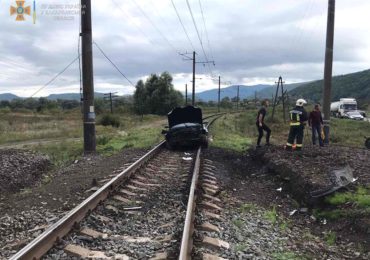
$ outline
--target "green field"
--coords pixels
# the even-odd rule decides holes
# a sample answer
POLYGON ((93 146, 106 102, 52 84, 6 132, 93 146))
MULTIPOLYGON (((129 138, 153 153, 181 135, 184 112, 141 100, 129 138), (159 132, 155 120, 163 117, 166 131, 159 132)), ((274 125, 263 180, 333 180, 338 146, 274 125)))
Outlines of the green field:
MULTIPOLYGON (((55 165, 62 165, 78 158, 83 154, 83 127, 80 109, 63 112, 35 113, 26 110, 21 112, 0 111, 0 147, 7 147, 14 146, 18 148, 26 148, 49 155, 55 165)), ((126 148, 144 148, 152 146, 163 139, 161 131, 167 123, 165 116, 146 115, 142 117, 126 112, 113 116, 119 121, 120 127, 104 126, 99 123, 104 114, 98 116, 96 129, 97 135, 97 152, 107 156, 126 148)), ((210 129, 211 146, 234 150, 240 152, 255 144, 257 135, 255 120, 257 109, 251 108, 240 113, 228 114, 217 120, 210 129)), ((370 122, 363 122, 341 119, 333 119, 331 126, 331 140, 333 144, 357 147, 364 147, 364 137, 370 133, 370 122)), ((283 123, 281 109, 277 109, 274 121, 271 120, 271 109, 270 107, 266 121, 272 130, 272 143, 276 145, 284 145, 289 129, 288 123, 283 123)), ((217 108, 204 108, 204 117, 218 112, 217 108)), ((305 131, 306 136, 305 145, 310 142, 310 131, 305 131)))

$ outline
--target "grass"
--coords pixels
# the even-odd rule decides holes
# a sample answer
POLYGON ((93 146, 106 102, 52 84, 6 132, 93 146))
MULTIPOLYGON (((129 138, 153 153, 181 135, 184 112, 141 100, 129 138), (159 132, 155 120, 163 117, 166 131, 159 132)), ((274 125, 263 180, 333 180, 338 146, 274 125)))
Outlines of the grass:
POLYGON ((265 219, 269 221, 273 224, 275 224, 277 221, 277 217, 278 217, 277 213, 276 208, 274 205, 273 208, 270 210, 266 211, 264 215, 265 219))
POLYGON ((36 146, 30 146, 29 149, 39 152, 48 156, 52 162, 56 167, 62 166, 70 162, 80 158, 83 152, 83 146, 82 142, 65 141, 67 142, 40 144, 36 146))
POLYGON ((243 228, 245 224, 243 220, 239 219, 233 219, 232 222, 237 228, 241 229, 243 228))
POLYGON ((154 128, 145 128, 138 130, 131 130, 127 132, 127 135, 121 136, 115 136, 108 140, 107 137, 102 144, 97 146, 97 151, 104 155, 110 155, 125 148, 144 148, 149 147, 163 139, 163 137, 160 132, 160 129, 154 128))
POLYGON ((361 186, 356 188, 358 189, 353 192, 338 192, 326 198, 325 202, 333 206, 333 209, 322 210, 316 209, 313 212, 316 217, 320 218, 324 218, 332 220, 335 220, 343 218, 349 218, 347 219, 355 218, 361 216, 365 216, 370 215, 370 188, 361 186))
POLYGON ((234 150, 239 152, 243 152, 246 148, 252 144, 252 139, 246 136, 242 130, 243 120, 242 116, 238 114, 230 114, 232 115, 227 115, 215 121, 215 122, 211 127, 210 132, 213 137, 213 141, 210 146, 234 150))
POLYGON ((248 203, 244 203, 246 204, 241 205, 241 207, 239 208, 242 213, 251 212, 256 210, 257 208, 258 207, 254 204, 248 203))
MULTIPOLYGON (((51 160, 56 167, 61 166, 77 159, 83 154, 83 124, 80 109, 65 112, 43 113, 35 113, 27 110, 20 112, 11 112, 3 110, 0 111, 0 144, 7 145, 17 143, 22 144, 25 148, 48 155, 51 160)), ((165 122, 163 117, 152 115, 138 116, 127 113, 114 115, 115 119, 120 122, 120 127, 105 126, 98 124, 96 126, 96 137, 97 151, 105 155, 110 155, 128 147, 139 148, 144 148, 149 147, 163 139, 160 133, 165 122)), ((99 115, 96 121, 99 122, 105 115, 99 115)))
POLYGON ((248 246, 246 244, 242 244, 240 243, 236 245, 235 246, 234 250, 237 252, 241 252, 246 250, 248 246))
MULTIPOLYGON (((238 151, 242 151, 249 146, 255 144, 258 135, 257 128, 255 124, 256 120, 257 108, 249 108, 249 109, 238 114, 230 114, 219 119, 215 123, 211 128, 211 134, 215 137, 212 146, 230 149, 238 151)), ((370 129, 370 124, 369 122, 332 118, 330 128, 330 142, 333 144, 355 147, 364 147, 364 136, 369 135, 370 129)), ((272 144, 283 145, 287 138, 289 130, 289 122, 283 122, 282 106, 278 106, 275 111, 274 120, 271 119, 272 111, 272 107, 268 108, 268 112, 265 120, 267 125, 272 129, 271 140, 272 144)), ((304 139, 304 144, 306 145, 311 142, 311 132, 305 130, 305 135, 309 134, 304 139)), ((312 108, 309 106, 306 107, 307 112, 310 112, 312 108)))
POLYGON ((336 241, 336 233, 331 231, 325 234, 325 242, 330 246, 331 246, 335 245, 336 241))
POLYGON ((360 187, 358 187, 356 191, 357 192, 346 192, 342 193, 338 192, 331 196, 326 198, 326 202, 333 205, 341 205, 349 203, 353 203, 360 208, 370 208, 370 188, 360 187))

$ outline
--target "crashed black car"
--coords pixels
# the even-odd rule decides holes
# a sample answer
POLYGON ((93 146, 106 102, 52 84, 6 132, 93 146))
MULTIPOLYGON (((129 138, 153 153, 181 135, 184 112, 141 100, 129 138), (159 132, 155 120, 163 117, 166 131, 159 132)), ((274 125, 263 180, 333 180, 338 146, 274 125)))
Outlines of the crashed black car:
POLYGON ((172 110, 168 115, 168 130, 164 130, 163 132, 165 135, 167 146, 168 148, 173 149, 183 147, 187 147, 200 145, 204 147, 208 147, 208 131, 206 127, 203 123, 202 114, 202 109, 191 106, 187 106, 185 107, 178 107, 172 110))

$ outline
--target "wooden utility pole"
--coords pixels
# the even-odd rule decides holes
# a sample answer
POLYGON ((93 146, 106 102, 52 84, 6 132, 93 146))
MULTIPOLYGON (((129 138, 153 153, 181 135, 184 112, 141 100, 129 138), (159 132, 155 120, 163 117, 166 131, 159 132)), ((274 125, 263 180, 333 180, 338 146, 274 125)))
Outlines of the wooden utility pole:
POLYGON ((196 105, 195 104, 195 69, 196 59, 195 57, 196 53, 197 52, 193 51, 193 74, 192 89, 192 106, 196 105))
POLYGON ((283 86, 283 83, 286 83, 282 81, 282 80, 281 76, 279 79, 281 86, 282 101, 283 107, 283 115, 284 123, 286 123, 286 114, 285 101, 285 97, 284 93, 285 94, 283 86))
POLYGON ((192 84, 192 104, 194 107, 195 103, 195 77, 196 63, 200 63, 204 64, 209 63, 213 63, 214 65, 214 61, 198 62, 196 62, 196 57, 195 59, 196 52, 194 51, 193 50, 192 57, 190 57, 189 58, 188 53, 179 53, 186 58, 182 60, 192 60, 193 64, 193 72, 192 79, 193 77, 192 84))
POLYGON ((283 114, 284 122, 286 122, 285 101, 283 85, 286 82, 283 82, 281 75, 278 80, 279 81, 274 83, 278 85, 277 86, 275 97, 273 100, 273 109, 271 119, 273 120, 275 112, 275 109, 278 104, 278 99, 279 89, 281 85, 281 91, 283 107, 283 114))
POLYGON ((221 78, 219 75, 219 80, 218 84, 219 82, 218 89, 218 112, 220 112, 220 96, 221 90, 220 91, 221 82, 221 78))
POLYGON ((185 84, 185 105, 189 104, 188 103, 188 95, 187 84, 185 84))
POLYGON ((239 107, 239 91, 240 87, 238 84, 237 89, 237 98, 236 103, 237 101, 237 106, 236 107, 238 111, 239 107))
POLYGON ((104 97, 105 101, 107 98, 110 102, 110 110, 113 115, 113 99, 119 96, 113 95, 117 93, 118 92, 110 93, 112 92, 105 94, 103 95, 107 97, 104 97))
POLYGON ((94 153, 96 150, 95 120, 94 101, 94 91, 93 68, 93 61, 92 38, 91 8, 91 0, 81 0, 81 26, 82 48, 82 71, 83 81, 83 108, 84 142, 84 154, 94 153))
POLYGON ((328 8, 327 27, 326 42, 325 61, 324 76, 323 97, 324 129, 325 136, 324 143, 329 144, 330 124, 330 110, 331 98, 332 76, 333 55, 334 35, 335 13, 335 0, 328 0, 328 8))

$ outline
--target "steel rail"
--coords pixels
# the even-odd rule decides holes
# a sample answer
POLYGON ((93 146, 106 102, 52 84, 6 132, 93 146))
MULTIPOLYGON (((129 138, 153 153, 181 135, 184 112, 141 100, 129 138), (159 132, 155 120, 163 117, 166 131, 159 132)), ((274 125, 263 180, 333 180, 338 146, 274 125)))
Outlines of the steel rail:
POLYGON ((223 115, 227 114, 229 112, 221 112, 223 113, 218 113, 211 115, 207 116, 201 119, 205 120, 216 116, 223 115))
POLYGON ((119 186, 126 180, 138 169, 157 153, 166 141, 162 141, 146 154, 107 183, 93 194, 82 202, 82 203, 73 209, 61 219, 50 227, 39 236, 13 256, 9 260, 22 259, 26 260, 35 259, 39 259, 53 247, 54 243, 58 241, 72 230, 75 225, 79 222, 96 207, 99 203, 107 198, 111 192, 115 190, 119 186))
POLYGON ((179 259, 182 260, 186 260, 191 259, 192 242, 192 237, 194 229, 194 223, 193 221, 195 213, 195 193, 198 182, 199 176, 200 166, 201 146, 198 149, 194 167, 192 179, 188 201, 185 222, 184 227, 181 244, 179 259))

